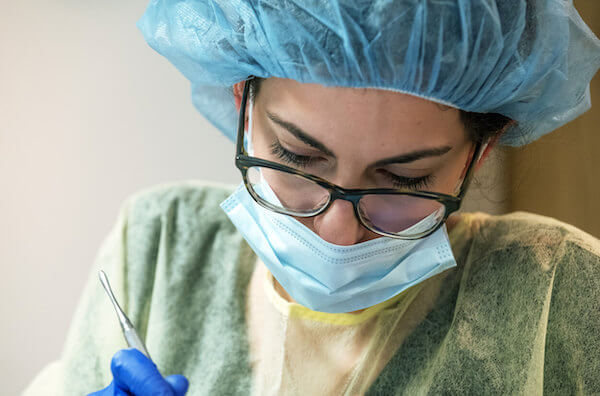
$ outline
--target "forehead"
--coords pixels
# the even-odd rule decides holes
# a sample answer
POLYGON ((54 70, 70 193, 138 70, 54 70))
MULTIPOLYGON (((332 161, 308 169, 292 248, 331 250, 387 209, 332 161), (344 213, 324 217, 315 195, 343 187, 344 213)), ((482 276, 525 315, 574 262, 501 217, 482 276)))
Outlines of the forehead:
POLYGON ((398 147, 406 148, 406 151, 446 145, 452 146, 465 141, 466 135, 457 110, 431 101, 406 94, 381 89, 363 88, 328 87, 317 84, 300 83, 294 80, 275 78, 269 78, 262 82, 257 106, 264 106, 264 110, 277 114, 280 118, 293 123, 331 148, 346 147, 352 142, 359 142, 365 150, 385 151, 390 148, 398 155, 398 147))

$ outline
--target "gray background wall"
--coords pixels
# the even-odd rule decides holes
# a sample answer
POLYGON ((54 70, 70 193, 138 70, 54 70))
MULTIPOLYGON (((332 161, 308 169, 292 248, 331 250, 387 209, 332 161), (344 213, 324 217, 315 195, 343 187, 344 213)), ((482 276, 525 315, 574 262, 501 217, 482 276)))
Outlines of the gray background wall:
MULTIPOLYGON (((146 0, 92 2, 82 1, 0 0, 0 316, 2 321, 0 327, 2 394, 17 395, 42 367, 59 356, 69 323, 100 242, 113 224, 120 204, 131 193, 158 183, 191 178, 237 183, 240 177, 233 165, 233 145, 194 111, 189 98, 188 83, 171 65, 147 46, 134 25, 146 7, 146 0)), ((485 181, 483 191, 473 191, 466 210, 480 209, 497 213, 505 210, 502 152, 497 154, 480 176, 485 181)))

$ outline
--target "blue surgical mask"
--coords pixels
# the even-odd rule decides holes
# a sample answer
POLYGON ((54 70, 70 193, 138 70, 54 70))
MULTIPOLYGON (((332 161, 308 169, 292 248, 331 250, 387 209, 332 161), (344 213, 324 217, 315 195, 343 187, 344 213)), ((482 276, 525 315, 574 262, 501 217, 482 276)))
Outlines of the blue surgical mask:
POLYGON ((286 291, 295 301, 312 310, 331 313, 351 312, 372 306, 391 298, 412 286, 448 269, 456 266, 447 235, 445 225, 428 237, 420 240, 405 240, 383 237, 348 246, 335 245, 324 240, 293 217, 273 212, 256 203, 244 186, 240 185, 234 193, 220 205, 250 246, 286 291))

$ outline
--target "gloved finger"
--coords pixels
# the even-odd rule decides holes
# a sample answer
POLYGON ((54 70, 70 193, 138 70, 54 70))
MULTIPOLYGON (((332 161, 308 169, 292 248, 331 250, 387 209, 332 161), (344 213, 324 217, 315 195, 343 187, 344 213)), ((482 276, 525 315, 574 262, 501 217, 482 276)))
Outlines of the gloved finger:
POLYGON ((116 386, 136 396, 156 394, 167 396, 172 396, 176 394, 159 372, 155 364, 138 350, 133 348, 119 350, 113 357, 111 363, 111 368, 116 386))
POLYGON ((174 391, 176 396, 181 396, 185 395, 188 389, 189 385, 187 378, 182 375, 171 375, 165 378, 165 379, 171 386, 174 391))
POLYGON ((87 396, 131 396, 131 394, 115 385, 114 381, 112 381, 107 387, 101 390, 94 392, 88 394, 87 396))

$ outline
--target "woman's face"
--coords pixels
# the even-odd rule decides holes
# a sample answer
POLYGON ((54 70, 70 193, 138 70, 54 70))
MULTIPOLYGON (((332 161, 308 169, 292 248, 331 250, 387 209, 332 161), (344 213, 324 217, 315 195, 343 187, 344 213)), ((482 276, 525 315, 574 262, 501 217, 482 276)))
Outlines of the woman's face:
MULTIPOLYGON (((456 109, 445 107, 430 101, 390 91, 333 87, 299 83, 294 80, 275 78, 264 79, 253 107, 252 128, 254 156, 285 164, 318 176, 344 188, 383 188, 404 187, 453 194, 465 170, 474 146, 469 139, 456 109)), ((311 218, 296 218, 326 241, 340 245, 356 244, 380 236, 363 227, 355 216, 351 202, 336 199, 327 211, 311 218)), ((233 87, 239 111, 243 87, 242 82, 233 87)))

